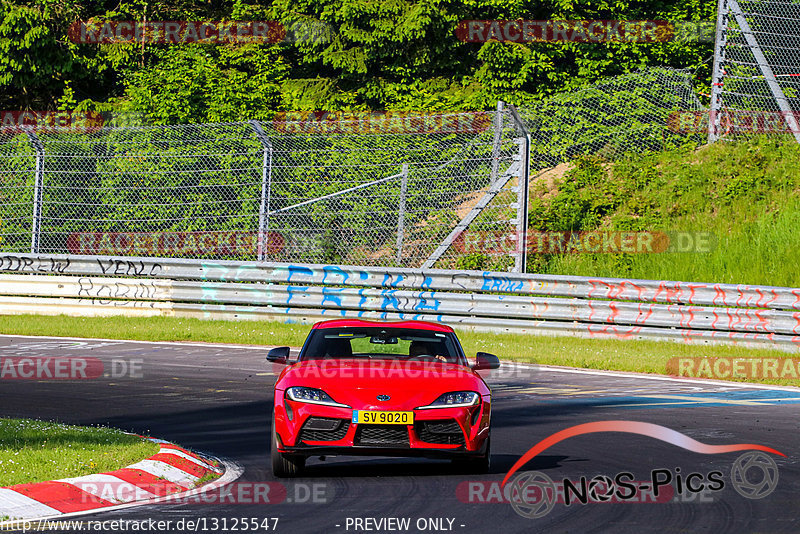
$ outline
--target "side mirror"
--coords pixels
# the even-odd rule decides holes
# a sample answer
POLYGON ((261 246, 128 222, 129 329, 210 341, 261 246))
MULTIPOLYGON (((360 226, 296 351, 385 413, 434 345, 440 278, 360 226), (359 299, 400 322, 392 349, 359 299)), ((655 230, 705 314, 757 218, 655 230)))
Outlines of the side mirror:
POLYGON ((488 353, 482 352, 477 352, 476 357, 476 363, 472 367, 473 370, 483 370, 496 369, 500 367, 500 363, 499 359, 496 355, 488 353))
POLYGON ((277 347, 270 350, 267 355, 266 359, 270 362, 280 364, 287 364, 289 359, 290 351, 290 347, 277 347))

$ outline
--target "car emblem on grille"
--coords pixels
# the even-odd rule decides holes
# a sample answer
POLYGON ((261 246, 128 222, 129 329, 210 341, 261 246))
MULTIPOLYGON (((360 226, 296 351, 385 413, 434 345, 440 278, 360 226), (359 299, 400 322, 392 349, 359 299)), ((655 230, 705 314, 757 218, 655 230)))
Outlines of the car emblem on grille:
POLYGON ((381 394, 376 397, 378 401, 386 401, 390 400, 391 397, 389 395, 381 394))

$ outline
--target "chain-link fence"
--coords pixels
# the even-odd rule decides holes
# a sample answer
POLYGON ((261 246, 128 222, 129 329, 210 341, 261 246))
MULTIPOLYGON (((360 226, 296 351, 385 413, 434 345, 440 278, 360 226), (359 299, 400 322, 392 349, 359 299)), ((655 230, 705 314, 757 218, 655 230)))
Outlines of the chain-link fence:
POLYGON ((800 109, 800 3, 795 0, 720 0, 719 5, 712 91, 711 114, 712 120, 708 135, 709 141, 762 133, 771 134, 791 134, 800 142, 799 114, 800 109))
MULTIPOLYGON (((458 238, 466 228, 514 235, 519 220, 521 131, 508 111, 438 115, 367 114, 336 119, 308 114, 285 115, 271 122, 108 128, 86 131, 2 129, 0 141, 0 251, 95 254, 349 264, 453 267, 459 255, 458 238)), ((519 268, 519 256, 513 243, 492 268, 519 268)))
POLYGON ((124 127, 71 130, 0 129, 0 251, 247 260, 388 266, 522 270, 528 184, 525 176, 583 155, 595 154, 608 159, 705 140, 705 127, 688 131, 674 127, 674 114, 688 112, 707 120, 707 112, 694 95, 689 72, 653 69, 605 81, 580 91, 556 95, 518 113, 499 104, 497 111, 438 115, 278 113, 274 121, 192 125, 124 127))
POLYGON ((574 92, 561 93, 545 99, 534 107, 520 110, 533 137, 531 156, 532 171, 548 168, 583 155, 597 155, 610 160, 629 154, 668 149, 688 143, 698 145, 705 141, 707 109, 698 99, 692 85, 692 71, 652 68, 639 72, 615 77, 574 92))

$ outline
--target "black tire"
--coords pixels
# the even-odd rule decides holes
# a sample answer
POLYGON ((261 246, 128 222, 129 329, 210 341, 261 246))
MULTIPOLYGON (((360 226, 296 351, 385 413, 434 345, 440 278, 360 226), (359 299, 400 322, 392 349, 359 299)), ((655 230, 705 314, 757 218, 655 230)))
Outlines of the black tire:
POLYGON ((474 457, 466 457, 453 459, 453 463, 459 471, 469 474, 486 474, 490 472, 491 456, 491 449, 490 438, 487 438, 485 445, 485 451, 482 455, 474 457))
POLYGON ((273 418, 271 432, 271 465, 274 476, 281 478, 292 478, 300 475, 305 467, 306 458, 303 456, 286 454, 282 453, 278 450, 278 442, 273 413, 273 418))

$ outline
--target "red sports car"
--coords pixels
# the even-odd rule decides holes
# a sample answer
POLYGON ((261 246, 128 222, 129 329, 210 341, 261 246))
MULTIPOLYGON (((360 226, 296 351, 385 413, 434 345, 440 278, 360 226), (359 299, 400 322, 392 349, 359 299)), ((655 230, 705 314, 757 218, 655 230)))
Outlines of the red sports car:
POLYGON ((498 356, 479 352, 475 364, 470 367, 453 329, 443 325, 418 321, 376 322, 357 320, 334 320, 314 324, 296 362, 289 364, 289 347, 273 348, 266 358, 273 363, 286 364, 275 385, 272 423, 271 460, 274 474, 280 478, 299 475, 309 456, 342 455, 416 456, 452 459, 473 472, 485 472, 489 470, 491 391, 476 370, 499 368, 498 356))

